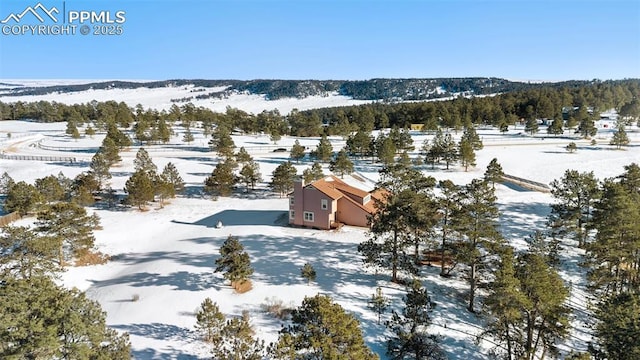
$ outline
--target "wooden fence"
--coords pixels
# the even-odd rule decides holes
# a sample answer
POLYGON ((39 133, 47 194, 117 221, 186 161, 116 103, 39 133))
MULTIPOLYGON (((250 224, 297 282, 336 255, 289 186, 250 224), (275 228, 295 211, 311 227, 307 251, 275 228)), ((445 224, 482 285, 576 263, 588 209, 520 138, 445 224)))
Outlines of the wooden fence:
POLYGON ((22 218, 20 214, 17 212, 13 212, 4 216, 0 217, 0 227, 3 227, 9 225, 9 224, 22 218))
POLYGON ((65 157, 49 156, 27 155, 12 155, 0 154, 0 159, 13 160, 22 160, 39 161, 62 162, 66 162, 73 163, 77 162, 76 157, 65 157))
POLYGON ((530 180, 510 175, 504 174, 502 177, 503 181, 512 183, 520 186, 527 189, 540 192, 550 193, 550 189, 548 185, 543 183, 537 182, 530 180))

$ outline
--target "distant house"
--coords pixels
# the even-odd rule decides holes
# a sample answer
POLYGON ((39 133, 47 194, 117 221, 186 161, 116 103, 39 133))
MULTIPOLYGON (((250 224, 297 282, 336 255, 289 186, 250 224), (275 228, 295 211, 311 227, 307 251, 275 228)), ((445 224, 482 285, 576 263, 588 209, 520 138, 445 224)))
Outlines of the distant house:
POLYGON ((289 224, 320 229, 327 229, 338 228, 341 224, 368 227, 368 217, 376 211, 374 198, 382 200, 384 192, 379 190, 370 192, 352 186, 334 176, 329 176, 306 185, 303 180, 298 180, 294 186, 294 190, 289 196, 289 224))

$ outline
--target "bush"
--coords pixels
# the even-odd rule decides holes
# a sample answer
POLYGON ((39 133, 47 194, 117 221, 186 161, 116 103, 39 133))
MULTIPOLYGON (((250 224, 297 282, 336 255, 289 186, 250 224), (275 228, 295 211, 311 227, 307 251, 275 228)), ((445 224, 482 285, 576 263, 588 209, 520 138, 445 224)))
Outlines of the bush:
POLYGON ((275 297, 269 297, 265 299, 265 303, 262 304, 261 307, 263 311, 279 319, 283 320, 289 318, 293 310, 293 306, 285 306, 282 300, 275 297))

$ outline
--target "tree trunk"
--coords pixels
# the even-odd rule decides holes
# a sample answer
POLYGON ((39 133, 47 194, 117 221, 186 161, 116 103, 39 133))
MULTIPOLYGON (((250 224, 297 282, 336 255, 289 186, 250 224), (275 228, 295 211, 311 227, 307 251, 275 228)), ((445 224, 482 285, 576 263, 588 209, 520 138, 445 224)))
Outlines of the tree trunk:
POLYGON ((447 218, 448 214, 445 214, 443 225, 442 239, 441 252, 441 269, 440 276, 445 276, 445 250, 447 234, 447 218))
POLYGON ((474 309, 475 290, 476 286, 476 266, 475 262, 471 264, 470 285, 470 289, 469 300, 468 311, 473 312, 471 313, 475 312, 474 309))
POLYGON ((395 283, 398 283, 397 274, 398 251, 398 246, 397 241, 398 237, 397 232, 395 229, 393 235, 392 258, 392 277, 391 281, 395 283))

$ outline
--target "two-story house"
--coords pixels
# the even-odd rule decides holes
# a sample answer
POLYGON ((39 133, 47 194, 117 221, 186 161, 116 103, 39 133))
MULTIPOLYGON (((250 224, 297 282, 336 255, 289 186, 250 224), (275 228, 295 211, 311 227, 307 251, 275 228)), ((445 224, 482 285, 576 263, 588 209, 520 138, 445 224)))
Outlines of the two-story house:
POLYGON ((337 228, 341 224, 368 227, 368 217, 376 211, 374 198, 382 200, 384 192, 379 190, 368 192, 350 185, 335 176, 328 176, 324 178, 305 185, 302 179, 296 181, 293 192, 289 194, 289 223, 293 225, 323 229, 337 228))

